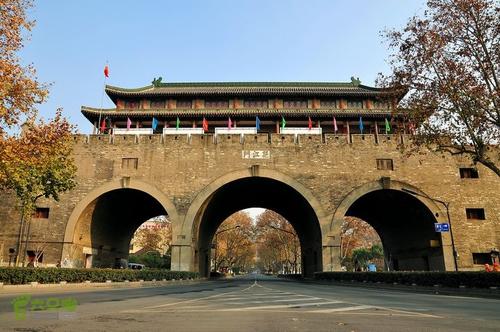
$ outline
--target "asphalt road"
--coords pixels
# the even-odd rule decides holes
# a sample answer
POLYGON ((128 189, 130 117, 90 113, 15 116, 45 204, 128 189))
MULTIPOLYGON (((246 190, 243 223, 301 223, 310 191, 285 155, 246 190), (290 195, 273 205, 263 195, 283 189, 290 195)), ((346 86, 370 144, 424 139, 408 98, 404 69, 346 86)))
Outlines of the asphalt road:
POLYGON ((249 275, 244 277, 218 281, 202 281, 181 285, 175 284, 159 287, 80 290, 76 291, 45 291, 34 294, 12 294, 0 293, 0 331, 7 331, 239 331, 448 331, 500 331, 500 300, 412 293, 400 291, 302 283, 258 275, 249 275), (17 320, 12 301, 22 295, 31 295, 25 315, 19 310, 17 320), (72 300, 76 300, 77 306, 70 306, 72 300), (33 310, 33 303, 41 310, 33 310))

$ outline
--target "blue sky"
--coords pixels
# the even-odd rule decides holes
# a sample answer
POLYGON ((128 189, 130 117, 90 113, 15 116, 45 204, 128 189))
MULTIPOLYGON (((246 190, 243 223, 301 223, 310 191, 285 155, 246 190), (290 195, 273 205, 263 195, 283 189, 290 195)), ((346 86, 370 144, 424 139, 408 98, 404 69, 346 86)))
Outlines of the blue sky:
POLYGON ((112 107, 111 101, 103 93, 103 70, 105 63, 109 61, 110 75, 107 84, 131 88, 149 85, 154 77, 163 76, 163 82, 215 81, 348 81, 352 75, 359 77, 363 84, 373 85, 378 72, 388 72, 387 59, 389 52, 379 32, 386 28, 401 28, 410 16, 422 12, 425 0, 286 0, 142 1, 125 0, 117 1, 72 1, 53 0, 36 2, 36 7, 28 14, 37 21, 30 40, 20 54, 24 63, 35 63, 40 81, 52 84, 48 101, 39 107, 42 117, 51 117, 57 107, 63 107, 66 115, 81 133, 90 133, 92 125, 79 113, 82 105, 100 107, 112 107))

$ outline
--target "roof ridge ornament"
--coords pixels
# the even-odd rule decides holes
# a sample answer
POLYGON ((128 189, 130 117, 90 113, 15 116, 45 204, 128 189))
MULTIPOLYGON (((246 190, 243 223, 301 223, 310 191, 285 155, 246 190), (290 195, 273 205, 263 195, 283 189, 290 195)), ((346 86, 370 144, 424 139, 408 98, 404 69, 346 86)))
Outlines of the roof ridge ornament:
POLYGON ((359 86, 361 83, 361 81, 358 76, 356 79, 354 76, 351 76, 351 82, 353 85, 354 86, 359 86))
POLYGON ((155 78, 157 77, 155 77, 152 82, 152 85, 155 87, 160 87, 162 83, 161 80, 162 82, 162 77, 158 77, 158 79, 155 78))

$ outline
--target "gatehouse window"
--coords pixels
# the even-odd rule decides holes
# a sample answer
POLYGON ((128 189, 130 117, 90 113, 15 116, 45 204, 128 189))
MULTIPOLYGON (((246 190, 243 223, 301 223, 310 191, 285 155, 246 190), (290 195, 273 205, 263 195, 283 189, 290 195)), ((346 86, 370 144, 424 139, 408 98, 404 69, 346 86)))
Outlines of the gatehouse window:
POLYGON ((363 108, 363 102, 362 100, 358 100, 352 99, 354 100, 348 100, 347 103, 347 107, 350 108, 363 108))
POLYGON ((183 108, 188 109, 192 108, 192 100, 182 99, 180 99, 176 101, 176 108, 183 108))
POLYGON ((125 101, 125 108, 128 109, 135 109, 139 108, 139 102, 137 101, 125 101))
POLYGON ((321 108, 339 108, 339 101, 337 100, 321 100, 320 102, 321 108))
POLYGON ((393 160, 391 159, 377 159, 376 161, 378 170, 393 170, 393 160))
POLYGON ((247 108, 268 108, 268 102, 267 100, 257 99, 248 99, 244 100, 244 107, 247 108))
POLYGON ((137 169, 138 167, 138 158, 122 158, 122 169, 137 169))
POLYGON ((165 108, 165 100, 153 100, 151 101, 151 105, 150 107, 154 109, 158 109, 165 108))
POLYGON ((459 169, 460 173, 460 177, 463 178, 479 178, 478 172, 477 169, 473 168, 461 168, 459 169))
POLYGON ((466 208, 466 213, 467 219, 472 220, 485 220, 485 212, 483 208, 466 208))
POLYGON ((308 102, 307 104, 307 100, 303 99, 287 99, 289 100, 284 100, 283 103, 284 108, 307 108, 308 102))
POLYGON ((388 108, 388 104, 385 102, 380 101, 376 100, 374 101, 373 102, 373 108, 378 109, 386 109, 388 108))
POLYGON ((492 262, 491 254, 489 253, 472 253, 473 260, 473 264, 478 264, 482 265, 487 264, 491 264, 492 262))
POLYGON ((228 108, 229 106, 229 101, 227 100, 206 100, 205 103, 205 108, 215 108, 219 109, 224 108, 228 108))
POLYGON ((49 208, 46 208, 36 207, 36 210, 34 211, 33 218, 40 218, 47 219, 49 216, 49 208))

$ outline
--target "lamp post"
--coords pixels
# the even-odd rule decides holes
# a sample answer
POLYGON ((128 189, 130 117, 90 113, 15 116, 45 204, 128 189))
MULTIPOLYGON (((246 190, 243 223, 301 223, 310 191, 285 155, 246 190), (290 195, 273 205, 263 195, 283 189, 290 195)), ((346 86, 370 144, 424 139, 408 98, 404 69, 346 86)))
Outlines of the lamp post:
POLYGON ((214 264, 214 268, 213 272, 216 272, 217 270, 217 257, 218 239, 218 235, 224 232, 239 228, 240 228, 240 225, 236 225, 235 227, 231 227, 226 229, 224 229, 215 233, 215 241, 214 264))
POLYGON ((423 197, 433 201, 442 204, 446 209, 447 217, 448 225, 449 223, 451 241, 453 254, 454 263, 455 267, 455 271, 458 271, 457 254, 456 249, 455 251, 455 246, 452 228, 451 220, 449 212, 449 208, 450 202, 445 202, 441 200, 437 199, 431 197, 426 194, 422 194, 406 188, 402 188, 402 192, 403 191, 412 195, 417 196, 423 197))

